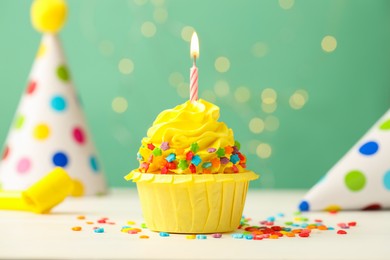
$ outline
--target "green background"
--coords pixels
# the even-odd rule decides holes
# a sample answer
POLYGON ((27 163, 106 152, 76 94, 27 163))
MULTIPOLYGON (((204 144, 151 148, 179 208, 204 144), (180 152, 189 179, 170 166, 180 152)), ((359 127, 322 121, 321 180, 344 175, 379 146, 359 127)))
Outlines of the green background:
MULTIPOLYGON (((199 95, 221 107, 221 117, 235 132, 235 137, 243 144, 241 149, 248 157, 248 167, 261 175, 261 179, 253 182, 252 187, 271 188, 309 188, 342 156, 389 107, 390 85, 390 0, 282 1, 275 0, 261 1, 221 0, 205 1, 163 0, 154 1, 68 0, 69 12, 68 21, 60 34, 74 83, 83 101, 84 109, 110 186, 133 186, 123 180, 123 176, 137 165, 136 154, 140 141, 159 112, 188 100, 189 69, 191 65, 186 30, 189 26, 196 29, 200 38, 199 81, 199 95), (265 108, 261 96, 265 88, 273 89, 278 96, 273 104, 276 108, 272 113, 265 108), (337 46, 332 52, 325 52, 320 45, 326 35, 336 38, 337 46), (225 72, 216 71, 215 63, 218 57, 226 57, 230 62, 230 68, 225 72), (129 107, 122 113, 114 112, 116 97, 125 98, 129 107), (264 129, 258 128, 255 134, 248 125, 253 118, 265 123, 264 129), (145 22, 153 22, 155 33, 141 29, 145 22), (134 68, 121 68, 123 59, 131 60, 134 68), (261 150, 263 146, 271 148, 271 153, 261 150), (244 93, 249 93, 249 99, 242 98, 244 93)), ((19 100, 26 86, 27 78, 42 36, 31 27, 29 13, 31 1, 1 0, 0 6, 0 143, 4 142, 19 100)))

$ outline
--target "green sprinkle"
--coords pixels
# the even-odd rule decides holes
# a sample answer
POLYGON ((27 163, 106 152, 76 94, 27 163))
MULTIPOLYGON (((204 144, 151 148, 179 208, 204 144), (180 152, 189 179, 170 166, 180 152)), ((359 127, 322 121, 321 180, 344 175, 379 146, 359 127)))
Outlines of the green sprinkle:
POLYGON ((184 170, 188 168, 188 164, 186 160, 180 160, 179 165, 178 163, 178 167, 183 170, 184 170))
POLYGON ((147 228, 146 224, 144 223, 142 223, 141 226, 141 228, 147 228))
POLYGON ((199 147, 198 143, 192 143, 190 147, 190 150, 194 153, 196 153, 199 149, 199 147))
POLYGON ((219 148, 216 153, 218 156, 218 157, 222 157, 225 156, 225 149, 221 148, 219 148))
POLYGON ((234 146, 238 147, 236 148, 239 149, 241 148, 241 144, 237 141, 235 140, 234 146))
POLYGON ((159 148, 155 147, 153 151, 152 152, 154 156, 158 156, 162 155, 162 150, 159 148))
POLYGON ((290 221, 289 222, 285 222, 285 225, 290 226, 294 223, 290 221))
POLYGON ((212 163, 210 162, 206 162, 202 164, 202 168, 210 168, 212 165, 212 163))

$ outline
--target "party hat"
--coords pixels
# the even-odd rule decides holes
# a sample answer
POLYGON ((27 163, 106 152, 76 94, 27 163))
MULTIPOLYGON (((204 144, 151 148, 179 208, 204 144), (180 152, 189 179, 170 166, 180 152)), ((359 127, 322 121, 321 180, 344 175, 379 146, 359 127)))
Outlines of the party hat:
POLYGON ((390 109, 384 115, 351 149, 313 188, 305 195, 299 206, 300 210, 304 211, 313 210, 326 210, 330 211, 347 210, 368 210, 390 208, 390 109))
POLYGON ((67 8, 64 0, 35 0, 31 9, 32 23, 37 30, 43 33, 42 40, 29 77, 27 88, 21 99, 16 113, 14 122, 10 129, 5 144, 5 148, 0 166, 0 178, 3 190, 23 190, 42 178, 46 173, 51 171, 56 166, 64 168, 74 180, 74 188, 72 195, 89 195, 105 193, 106 189, 105 179, 97 155, 92 138, 90 134, 75 90, 73 86, 59 39, 56 34, 60 30, 66 19, 67 8))

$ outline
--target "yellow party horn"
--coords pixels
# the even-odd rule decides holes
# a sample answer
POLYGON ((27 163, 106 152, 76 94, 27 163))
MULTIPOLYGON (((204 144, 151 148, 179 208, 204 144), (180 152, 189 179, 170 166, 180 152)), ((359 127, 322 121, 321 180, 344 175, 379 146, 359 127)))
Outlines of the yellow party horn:
POLYGON ((73 181, 64 169, 59 167, 56 167, 44 177, 24 191, 0 191, 0 209, 29 211, 37 213, 46 213, 65 199, 72 192, 73 186, 73 181))

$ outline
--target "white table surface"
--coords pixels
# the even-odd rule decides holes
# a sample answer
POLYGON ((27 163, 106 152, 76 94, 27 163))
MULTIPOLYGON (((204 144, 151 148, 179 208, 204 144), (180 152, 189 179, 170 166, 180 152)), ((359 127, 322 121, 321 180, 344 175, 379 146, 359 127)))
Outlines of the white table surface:
MULTIPOLYGON (((232 238, 231 234, 225 234, 219 239, 209 236, 204 240, 188 240, 185 235, 172 234, 168 237, 162 237, 157 233, 145 230, 136 235, 120 232, 121 227, 129 221, 134 221, 139 228, 142 222, 142 216, 136 190, 113 190, 109 195, 101 197, 68 198, 53 210, 51 214, 41 215, 26 212, 8 211, 0 211, 0 258, 5 259, 390 259, 390 211, 360 212, 342 212, 335 214, 324 212, 316 212, 303 214, 311 220, 322 219, 325 225, 336 227, 336 231, 326 231, 314 230, 309 238, 297 237, 293 238, 283 237, 279 239, 249 240, 232 238), (348 235, 337 235, 337 223, 356 221, 358 226, 346 230, 348 235), (85 221, 95 221, 103 217, 108 217, 115 225, 104 224, 88 225, 85 221), (105 227, 105 233, 93 233, 93 226, 105 227), (83 230, 78 232, 70 230, 75 226, 82 226, 83 230), (77 220, 78 215, 85 215, 87 220, 77 220), (139 235, 148 235, 150 239, 140 239, 139 235)), ((258 222, 279 213, 284 213, 286 217, 278 218, 275 224, 283 225, 287 221, 294 220, 297 204, 304 193, 300 191, 259 191, 249 190, 244 215, 252 218, 252 225, 258 225, 258 222)))

